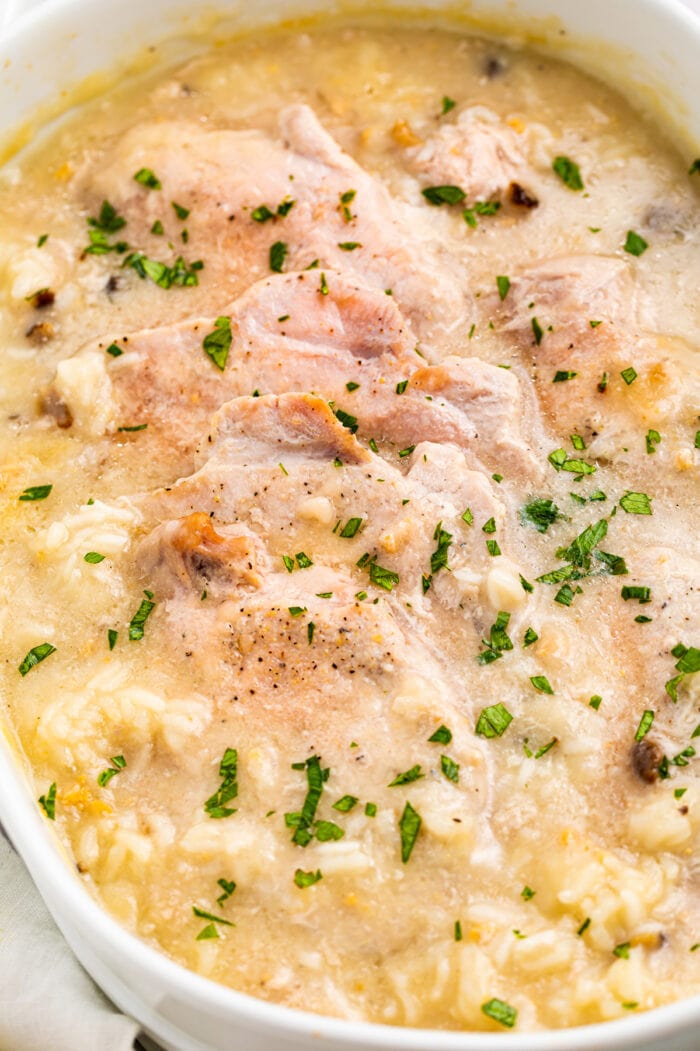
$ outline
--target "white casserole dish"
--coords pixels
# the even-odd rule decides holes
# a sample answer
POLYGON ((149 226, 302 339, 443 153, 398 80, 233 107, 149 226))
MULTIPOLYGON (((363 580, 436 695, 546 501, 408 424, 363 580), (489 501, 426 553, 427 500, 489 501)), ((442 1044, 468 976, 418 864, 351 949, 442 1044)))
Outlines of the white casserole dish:
MULTIPOLYGON (((255 1000, 190 973, 129 935, 90 899, 46 825, 8 739, 0 735, 0 820, 24 859, 60 928, 88 971, 122 1010, 134 1016, 168 1051, 282 1051, 293 1048, 398 1049, 405 1051, 565 1051, 623 1051, 690 1051, 699 1047, 700 997, 603 1025, 537 1034, 476 1034, 403 1029, 317 1017, 255 1000)), ((533 40, 603 76, 661 112, 670 129, 692 149, 700 140, 700 22, 673 0, 497 0, 451 3, 438 0, 387 0, 382 8, 467 15, 478 26, 531 34, 533 40)), ((0 138, 35 120, 38 126, 67 104, 65 90, 87 77, 129 62, 149 45, 177 34, 186 38, 214 24, 215 14, 187 0, 150 0, 148 7, 130 0, 10 0, 0 7, 0 138)), ((363 9, 362 2, 333 4, 325 0, 218 0, 227 31, 321 11, 363 9)))

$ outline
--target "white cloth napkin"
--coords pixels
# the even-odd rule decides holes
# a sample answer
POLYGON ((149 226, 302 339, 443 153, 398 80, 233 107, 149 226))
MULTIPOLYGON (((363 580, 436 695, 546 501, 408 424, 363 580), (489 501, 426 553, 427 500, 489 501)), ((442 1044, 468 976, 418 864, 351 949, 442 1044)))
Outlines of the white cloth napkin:
POLYGON ((22 863, 0 831, 0 1050, 9 1051, 130 1051, 138 1031, 137 1023, 118 1012, 106 999, 79 965, 47 911, 22 863))

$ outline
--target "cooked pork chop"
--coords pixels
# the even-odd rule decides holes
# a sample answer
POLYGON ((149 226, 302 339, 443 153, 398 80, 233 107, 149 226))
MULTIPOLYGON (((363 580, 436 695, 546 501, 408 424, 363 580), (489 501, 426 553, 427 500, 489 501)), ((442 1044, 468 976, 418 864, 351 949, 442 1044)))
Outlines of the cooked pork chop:
POLYGON ((448 357, 439 365, 426 367, 415 349, 412 331, 391 297, 360 284, 346 274, 328 271, 320 278, 315 271, 285 274, 261 280, 227 309, 232 341, 223 370, 204 353, 203 340, 216 329, 216 319, 199 318, 133 334, 120 341, 118 357, 105 352, 105 340, 82 349, 74 360, 61 363, 50 397, 63 405, 80 426, 82 416, 69 382, 76 372, 84 376, 87 360, 111 393, 103 395, 108 409, 104 416, 110 430, 148 423, 147 439, 182 454, 181 471, 187 468, 191 452, 214 410, 234 396, 308 390, 322 396, 354 420, 366 437, 405 446, 424 441, 451 441, 495 471, 535 473, 535 462, 524 435, 521 389, 516 376, 475 358, 448 357))
POLYGON ((154 223, 165 224, 166 233, 175 240, 171 201, 190 212, 186 220, 188 259, 204 261, 199 280, 216 294, 220 308, 271 269, 344 268, 362 275, 362 279, 395 296, 422 340, 435 340, 465 317, 464 282, 455 263, 432 243, 426 210, 402 204, 337 145, 307 105, 293 105, 280 112, 278 140, 255 131, 205 129, 193 124, 166 122, 137 125, 118 141, 109 157, 95 170, 90 168, 79 181, 79 192, 88 209, 97 210, 106 198, 128 222, 122 233, 132 247, 160 260, 165 249, 163 237, 152 232, 154 223), (141 169, 151 170, 161 187, 154 190, 133 179, 141 169), (277 259, 269 253, 279 243, 277 259))

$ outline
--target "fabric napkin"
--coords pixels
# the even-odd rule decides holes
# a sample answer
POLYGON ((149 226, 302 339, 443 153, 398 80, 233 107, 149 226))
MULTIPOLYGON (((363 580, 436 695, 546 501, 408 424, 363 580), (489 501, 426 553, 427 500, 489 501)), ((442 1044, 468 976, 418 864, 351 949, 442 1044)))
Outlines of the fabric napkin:
POLYGON ((23 864, 0 831, 0 1051, 100 1051, 131 1051, 139 1027, 134 1021, 121 1014, 106 999, 79 965, 47 911, 23 864))

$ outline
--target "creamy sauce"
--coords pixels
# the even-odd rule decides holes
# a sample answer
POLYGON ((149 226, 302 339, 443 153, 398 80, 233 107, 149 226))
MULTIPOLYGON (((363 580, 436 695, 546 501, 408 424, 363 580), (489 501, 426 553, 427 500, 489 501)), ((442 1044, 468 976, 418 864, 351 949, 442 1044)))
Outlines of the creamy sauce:
POLYGON ((0 173, 0 413, 2 552, 0 622, 3 711, 31 765, 37 792, 91 892, 128 928, 199 974, 269 1000, 339 1017, 449 1029, 537 1030, 613 1019, 700 992, 699 789, 692 735, 700 719, 698 549, 700 175, 612 90, 553 58, 448 31, 373 23, 244 37, 172 69, 123 85, 78 111, 0 173))

